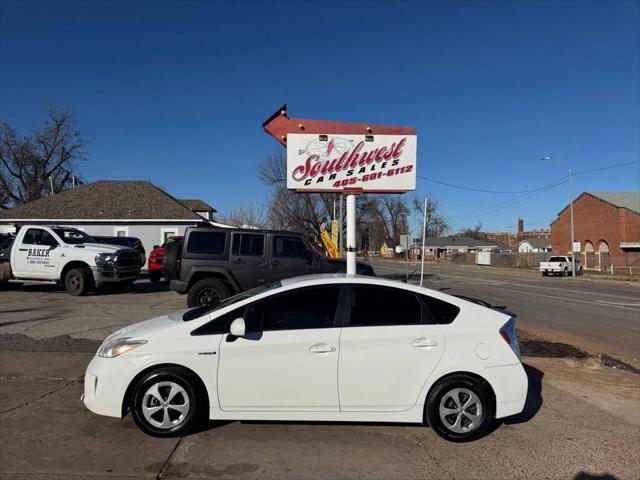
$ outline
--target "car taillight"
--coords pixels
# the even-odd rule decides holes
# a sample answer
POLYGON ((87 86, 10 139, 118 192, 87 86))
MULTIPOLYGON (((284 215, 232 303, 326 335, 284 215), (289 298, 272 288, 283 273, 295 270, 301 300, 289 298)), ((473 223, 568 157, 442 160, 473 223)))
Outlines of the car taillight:
POLYGON ((500 335, 510 347, 520 359, 520 350, 518 340, 516 334, 516 321, 515 316, 508 320, 499 331, 500 335))

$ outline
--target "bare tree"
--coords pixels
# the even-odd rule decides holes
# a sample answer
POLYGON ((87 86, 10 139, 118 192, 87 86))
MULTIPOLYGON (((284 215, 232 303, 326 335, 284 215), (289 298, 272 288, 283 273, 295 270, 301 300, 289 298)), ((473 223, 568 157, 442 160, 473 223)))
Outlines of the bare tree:
POLYGON ((73 113, 67 110, 60 111, 51 109, 43 125, 28 136, 20 137, 12 127, 4 121, 0 121, 0 208, 5 209, 50 195, 52 185, 54 193, 71 187, 74 176, 77 183, 83 180, 77 169, 77 163, 84 159, 83 150, 85 143, 77 127, 73 113))
POLYGON ((272 228, 296 231, 305 234, 310 241, 318 247, 322 246, 319 228, 322 219, 331 215, 334 196, 330 194, 299 194, 286 188, 286 157, 282 154, 278 153, 269 155, 257 168, 260 179, 266 185, 272 188, 273 192, 267 206, 267 224, 272 228))
POLYGON ((264 207, 257 203, 253 204, 241 205, 219 219, 220 222, 237 227, 244 228, 256 228, 258 229, 267 227, 267 221, 264 207))
POLYGON ((479 240, 486 240, 486 234, 482 230, 483 225, 480 221, 475 227, 467 227, 460 230, 459 235, 479 240))
MULTIPOLYGON (((426 237, 446 235, 450 228, 446 218, 439 213, 439 202, 435 199, 427 195, 426 229, 425 229, 426 237)), ((424 216, 424 200, 416 196, 412 200, 412 206, 414 210, 423 220, 424 216)))

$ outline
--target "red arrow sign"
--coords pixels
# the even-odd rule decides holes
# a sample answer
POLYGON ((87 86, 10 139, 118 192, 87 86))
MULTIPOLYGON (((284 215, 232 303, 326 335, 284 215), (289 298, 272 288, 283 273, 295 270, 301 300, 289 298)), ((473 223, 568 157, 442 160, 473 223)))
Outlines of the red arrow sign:
POLYGON ((365 124, 346 122, 341 122, 294 118, 289 118, 287 114, 287 105, 285 104, 267 119, 263 124, 263 129, 283 145, 287 146, 286 140, 288 133, 334 134, 389 135, 415 135, 417 130, 413 127, 365 124))

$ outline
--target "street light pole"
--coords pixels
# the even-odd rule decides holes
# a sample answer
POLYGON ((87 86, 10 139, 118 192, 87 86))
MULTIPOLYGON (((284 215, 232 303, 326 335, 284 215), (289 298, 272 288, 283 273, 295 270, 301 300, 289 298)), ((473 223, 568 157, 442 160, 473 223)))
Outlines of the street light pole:
MULTIPOLYGON (((568 167, 568 186, 570 206, 570 216, 571 244, 570 249, 571 247, 572 269, 572 280, 576 275, 575 264, 574 241, 575 243, 574 228, 574 219, 573 204, 572 181, 572 169, 568 167)), ((547 161, 552 160, 556 162, 562 169, 567 168, 553 157, 547 157, 542 157, 542 160, 547 161)))

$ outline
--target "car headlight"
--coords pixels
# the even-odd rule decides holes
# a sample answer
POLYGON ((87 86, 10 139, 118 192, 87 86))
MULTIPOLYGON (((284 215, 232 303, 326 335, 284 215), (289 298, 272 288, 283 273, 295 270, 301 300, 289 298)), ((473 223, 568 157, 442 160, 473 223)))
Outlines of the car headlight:
POLYGON ((98 350, 98 356, 105 358, 113 358, 136 348, 147 343, 147 340, 134 340, 129 337, 123 337, 119 338, 105 340, 98 350))
POLYGON ((117 258, 117 254, 109 254, 103 253, 95 256, 94 260, 97 265, 111 264, 116 262, 117 258))

